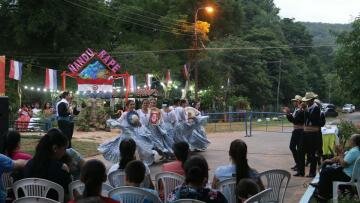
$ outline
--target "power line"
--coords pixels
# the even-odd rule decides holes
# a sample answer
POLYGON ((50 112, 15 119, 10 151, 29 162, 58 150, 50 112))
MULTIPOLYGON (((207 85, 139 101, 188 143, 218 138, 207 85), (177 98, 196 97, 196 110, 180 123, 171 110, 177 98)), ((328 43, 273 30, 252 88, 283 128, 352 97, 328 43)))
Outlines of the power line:
MULTIPOLYGON (((132 14, 149 19, 154 20, 155 20, 161 23, 162 22, 158 19, 160 18, 156 18, 144 15, 134 12, 130 11, 129 9, 130 9, 137 10, 142 12, 151 13, 144 10, 129 6, 125 5, 121 5, 120 7, 116 7, 119 9, 132 14), (121 6, 126 7, 126 8, 122 8, 121 6), (128 9, 126 9, 127 7, 128 9)), ((165 21, 165 23, 170 25, 181 26, 177 23, 174 23, 177 22, 187 24, 190 26, 192 26, 195 24, 185 21, 175 20, 168 17, 163 16, 155 14, 161 18, 165 19, 169 19, 173 21, 174 22, 167 21, 165 21)), ((79 1, 84 3, 88 5, 91 5, 91 3, 86 1, 78 0, 79 1)))
MULTIPOLYGON (((164 16, 151 12, 136 8, 128 6, 125 7, 131 8, 135 10, 141 11, 145 13, 148 13, 152 15, 167 19, 177 22, 182 22, 184 21, 176 20, 175 20, 169 17, 164 16)), ((193 25, 195 23, 185 22, 186 23, 193 25)))
POLYGON ((168 30, 161 29, 154 27, 145 25, 135 22, 124 19, 119 17, 115 17, 101 12, 95 9, 90 8, 67 0, 62 0, 64 1, 75 6, 91 11, 104 16, 118 20, 129 23, 133 24, 146 28, 154 30, 156 30, 173 34, 178 35, 189 36, 193 36, 193 35, 181 33, 176 32, 172 32, 168 30))
MULTIPOLYGON (((124 15, 122 16, 131 20, 142 22, 147 24, 151 24, 151 25, 160 27, 167 28, 171 30, 172 29, 176 29, 176 31, 185 32, 185 31, 179 28, 176 28, 163 25, 147 21, 142 20, 135 18, 124 15)), ((141 17, 145 17, 145 18, 148 16, 143 16, 143 15, 132 12, 127 10, 123 8, 118 8, 127 12, 128 12, 132 13, 136 15, 140 15, 141 17)), ((92 5, 88 2, 83 1, 81 0, 77 0, 85 4, 93 6, 94 5, 92 5)), ((160 22, 158 19, 155 19, 156 20, 160 22)), ((175 25, 177 24, 172 24, 175 25)), ((153 19, 155 18, 151 18, 153 19)))

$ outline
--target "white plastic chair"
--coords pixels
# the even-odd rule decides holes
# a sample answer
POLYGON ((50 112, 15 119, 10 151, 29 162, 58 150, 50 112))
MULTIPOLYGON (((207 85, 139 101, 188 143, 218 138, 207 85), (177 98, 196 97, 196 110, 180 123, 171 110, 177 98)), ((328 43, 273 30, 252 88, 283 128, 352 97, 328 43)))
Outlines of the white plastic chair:
POLYGON ((267 189, 266 189, 249 198, 245 201, 243 202, 246 203, 256 203, 269 202, 265 199, 268 199, 270 197, 272 190, 273 189, 269 188, 267 189))
POLYGON ((108 175, 108 178, 109 182, 112 187, 117 188, 115 187, 125 186, 125 174, 124 170, 123 170, 120 169, 116 170, 112 172, 108 175))
POLYGON ((159 182, 163 183, 162 184, 162 187, 164 199, 164 203, 167 203, 167 198, 170 193, 178 186, 183 184, 185 180, 186 179, 182 176, 178 174, 170 172, 162 172, 155 175, 156 187, 157 191, 160 191, 161 187, 160 189, 159 182))
POLYGON ((157 203, 161 203, 161 201, 158 196, 157 196, 150 192, 137 187, 124 186, 113 189, 109 193, 109 197, 116 200, 121 202, 122 203, 143 203, 145 199, 148 202, 157 203))
POLYGON ((37 178, 27 178, 14 182, 13 185, 13 190, 15 195, 15 199, 19 199, 19 189, 23 189, 22 190, 25 196, 26 197, 30 196, 35 197, 46 197, 50 189, 54 190, 57 192, 58 196, 58 201, 63 203, 64 199, 64 190, 62 186, 56 183, 52 182, 48 180, 37 178))
POLYGON ((236 180, 235 178, 231 178, 229 179, 224 180, 220 182, 219 181, 219 186, 218 188, 226 198, 228 201, 228 203, 237 203, 236 192, 236 180))
POLYGON ((59 203, 59 202, 54 200, 43 197, 36 197, 30 196, 28 197, 23 197, 13 201, 13 203, 59 203))
POLYGON ((346 185, 355 186, 356 188, 358 197, 360 197, 360 156, 356 161, 353 170, 351 180, 348 182, 334 181, 333 184, 333 202, 336 203, 338 202, 338 187, 341 185, 346 185))
POLYGON ((9 190, 12 188, 13 182, 13 178, 11 177, 11 173, 3 173, 1 177, 4 189, 9 190))
POLYGON ((274 202, 283 203, 283 202, 288 184, 291 177, 291 175, 288 171, 279 169, 273 169, 275 170, 271 170, 265 171, 259 174, 261 180, 265 187, 266 188, 272 188, 272 191, 269 196, 266 197, 266 201, 269 202, 274 202))
POLYGON ((193 199, 180 199, 178 200, 172 201, 172 203, 206 203, 204 202, 199 200, 193 199))
MULTIPOLYGON (((80 194, 80 196, 83 192, 85 188, 85 184, 83 183, 79 180, 75 181, 74 181, 69 184, 69 191, 70 199, 74 199, 74 190, 80 194)), ((114 189, 113 187, 105 183, 103 183, 102 186, 102 190, 101 195, 106 197, 112 189, 114 189)))

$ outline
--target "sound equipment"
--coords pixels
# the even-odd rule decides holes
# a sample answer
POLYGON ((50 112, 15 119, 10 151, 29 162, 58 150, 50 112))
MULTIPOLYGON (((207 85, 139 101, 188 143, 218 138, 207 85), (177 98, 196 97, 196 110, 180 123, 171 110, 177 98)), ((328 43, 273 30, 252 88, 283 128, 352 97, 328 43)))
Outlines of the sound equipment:
POLYGON ((0 136, 1 136, 6 132, 8 131, 9 127, 9 100, 7 96, 0 96, 0 136))

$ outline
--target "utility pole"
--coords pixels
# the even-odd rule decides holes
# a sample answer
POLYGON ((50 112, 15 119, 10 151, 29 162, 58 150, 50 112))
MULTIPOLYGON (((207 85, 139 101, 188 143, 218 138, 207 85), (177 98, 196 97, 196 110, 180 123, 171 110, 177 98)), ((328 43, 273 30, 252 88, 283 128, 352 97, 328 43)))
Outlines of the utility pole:
POLYGON ((277 93, 277 98, 276 107, 276 111, 274 112, 279 111, 279 95, 280 89, 281 79, 281 75, 282 69, 281 68, 282 62, 283 61, 279 60, 279 69, 278 78, 277 93))

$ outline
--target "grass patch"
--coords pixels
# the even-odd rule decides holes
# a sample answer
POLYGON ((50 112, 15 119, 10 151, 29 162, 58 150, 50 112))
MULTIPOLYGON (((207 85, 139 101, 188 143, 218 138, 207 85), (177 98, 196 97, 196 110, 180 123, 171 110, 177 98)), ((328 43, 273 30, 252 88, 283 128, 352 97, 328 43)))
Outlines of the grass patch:
MULTIPOLYGON (((77 150, 83 157, 87 157, 92 156, 99 154, 98 150, 97 152, 98 143, 73 139, 72 142, 73 148, 77 150)), ((21 150, 27 153, 34 155, 36 146, 39 140, 42 136, 36 135, 27 135, 21 137, 21 150)))

